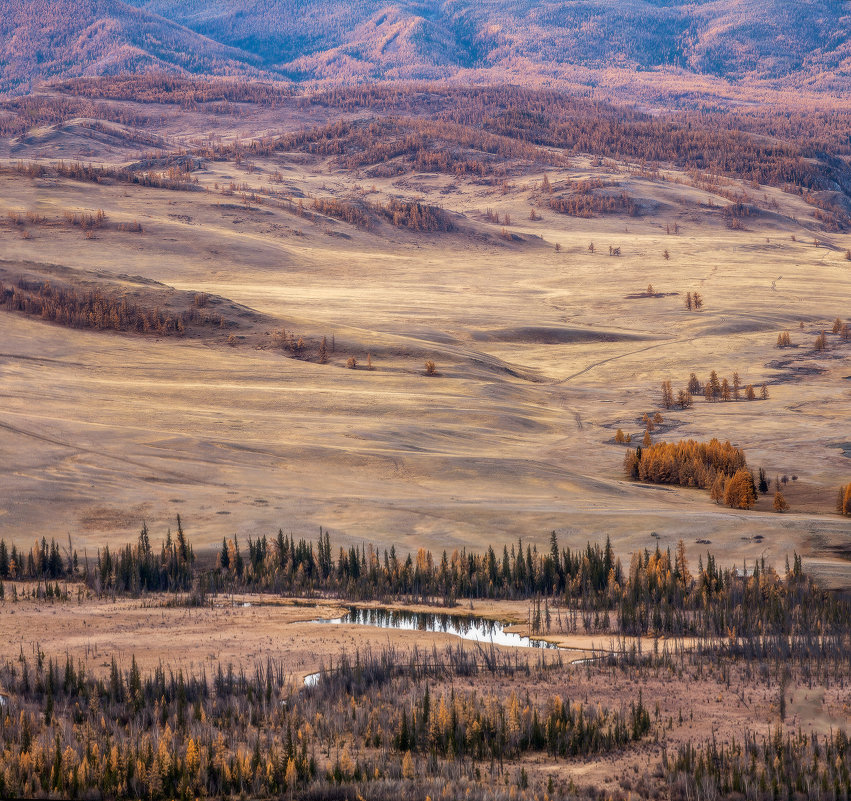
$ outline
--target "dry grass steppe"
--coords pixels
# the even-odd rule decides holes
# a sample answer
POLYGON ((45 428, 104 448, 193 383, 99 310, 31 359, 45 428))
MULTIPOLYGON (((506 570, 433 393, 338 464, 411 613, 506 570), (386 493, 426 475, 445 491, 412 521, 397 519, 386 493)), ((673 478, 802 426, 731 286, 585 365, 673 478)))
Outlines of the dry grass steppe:
MULTIPOLYGON (((821 231, 804 200, 776 189, 724 178, 716 193, 671 168, 653 174, 626 163, 576 156, 567 167, 540 169, 517 161, 502 181, 423 173, 383 178, 341 169, 332 159, 297 152, 239 163, 206 161, 193 173, 194 191, 2 173, 3 212, 36 213, 40 223, 0 222, 4 277, 34 269, 70 276, 70 281, 123 283, 133 293, 155 280, 179 293, 210 293, 257 313, 233 331, 175 338, 70 329, 4 310, 1 317, 3 398, 0 445, 5 470, 0 535, 24 543, 46 531, 72 535, 79 551, 133 536, 145 518, 157 537, 180 511, 200 548, 226 536, 284 530, 311 537, 321 524, 345 539, 440 549, 528 539, 541 544, 553 528, 572 546, 610 534, 618 552, 703 538, 733 563, 763 555, 777 563, 797 549, 829 583, 848 584, 851 572, 831 551, 845 544, 848 523, 832 513, 836 488, 848 479, 847 433, 841 423, 851 415, 850 346, 833 337, 828 353, 811 353, 817 333, 847 312, 851 265, 844 257, 850 237, 821 231), (701 491, 635 484, 624 479, 614 433, 619 427, 640 441, 643 413, 659 410, 661 381, 683 387, 692 371, 704 382, 712 370, 769 388, 768 401, 705 404, 668 412, 654 439, 728 439, 745 450, 750 466, 799 477, 783 489, 792 511, 776 515, 767 497, 748 513, 718 507, 701 491), (312 199, 330 197, 360 204, 414 199, 446 209, 457 228, 449 233, 415 233, 376 218, 369 231, 311 210, 312 199), (614 184, 638 203, 639 215, 605 214, 586 219, 554 213, 539 186, 544 172, 555 191, 592 177, 614 184), (721 213, 731 192, 743 193, 760 212, 734 231, 721 213), (88 234, 64 222, 65 213, 103 209, 109 224, 88 234), (283 329, 305 339, 299 359, 284 351, 274 333, 283 329), (702 311, 686 312, 683 297, 692 290, 706 298, 702 311), (774 340, 788 328, 796 348, 777 351, 774 340), (321 337, 329 343, 328 365, 316 363, 321 337), (425 376, 425 360, 435 360, 439 375, 425 376), (650 282, 660 296, 640 297, 650 282), (138 222, 142 233, 117 229, 138 222)), ((35 158, 49 165, 48 153, 120 165, 139 157, 131 140, 123 156, 79 126, 65 126, 49 140, 18 141, 7 164, 35 158)), ((187 111, 151 133, 179 141, 179 124, 202 127, 207 120, 187 111)), ((282 113, 279 129, 299 124, 282 113)))

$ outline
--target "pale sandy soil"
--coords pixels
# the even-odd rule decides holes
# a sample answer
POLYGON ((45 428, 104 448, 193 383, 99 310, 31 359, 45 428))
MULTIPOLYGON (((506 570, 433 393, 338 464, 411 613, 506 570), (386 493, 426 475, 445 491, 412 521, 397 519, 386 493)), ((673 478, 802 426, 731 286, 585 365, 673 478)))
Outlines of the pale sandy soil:
MULTIPOLYGON (((197 176, 208 192, 182 192, 1 176, 0 210, 33 210, 60 221, 65 210, 105 209, 111 222, 139 220, 145 233, 98 232, 93 241, 67 226, 31 227, 31 240, 0 219, 0 256, 9 275, 25 261, 151 279, 182 289, 215 293, 262 312, 314 343, 324 335, 337 341, 329 365, 288 358, 274 349, 214 341, 153 339, 65 329, 0 311, 0 465, 0 536, 24 546, 46 533, 93 556, 98 546, 132 539, 146 519, 156 543, 179 512, 198 550, 238 533, 241 539, 283 531, 314 538, 320 526, 330 527, 335 544, 365 541, 402 549, 498 548, 519 538, 545 548, 551 529, 571 548, 610 535, 619 555, 686 539, 692 559, 709 547, 726 564, 763 556, 778 564, 795 550, 830 584, 851 585, 851 568, 830 548, 848 543, 849 522, 831 514, 838 484, 851 480, 851 463, 838 445, 851 441, 851 346, 835 347, 821 359, 808 354, 819 329, 848 314, 851 264, 842 257, 851 237, 817 232, 809 205, 774 189, 731 183, 761 205, 778 204, 739 232, 727 229, 717 210, 728 201, 680 183, 648 180, 615 165, 596 167, 578 157, 569 170, 548 172, 551 182, 600 173, 643 201, 648 214, 575 219, 538 207, 541 221, 528 220, 540 173, 510 179, 508 191, 438 174, 378 180, 340 172, 331 163, 284 155, 250 173, 231 163, 211 163, 197 176), (640 439, 642 413, 658 410, 661 380, 684 386, 692 370, 704 381, 711 370, 770 386, 768 402, 706 404, 668 413, 658 438, 725 438, 744 448, 751 466, 799 477, 784 490, 792 512, 773 514, 767 498, 751 513, 716 507, 704 492, 628 484, 621 475, 622 448, 611 441, 618 426, 640 439), (457 214, 460 233, 415 235, 383 224, 370 233, 326 217, 314 223, 270 204, 246 209, 213 188, 234 181, 265 189, 274 168, 285 174, 284 195, 347 196, 376 185, 367 199, 422 198, 457 214), (510 216, 522 242, 507 243, 484 217, 487 207, 510 216), (696 289, 706 298, 702 312, 686 313, 682 296, 696 289), (788 328, 798 349, 775 350, 777 333, 788 328), (365 365, 369 353, 375 369, 345 370, 349 354, 365 365), (666 298, 632 298, 651 282, 666 298), (440 376, 424 376, 426 358, 436 360, 440 376), (824 369, 820 374, 793 374, 795 367, 824 369), (667 236, 665 226, 676 221, 681 233, 667 236)), ((14 158, 45 157, 66 142, 69 158, 80 143, 60 136, 45 144, 17 150, 14 158)))

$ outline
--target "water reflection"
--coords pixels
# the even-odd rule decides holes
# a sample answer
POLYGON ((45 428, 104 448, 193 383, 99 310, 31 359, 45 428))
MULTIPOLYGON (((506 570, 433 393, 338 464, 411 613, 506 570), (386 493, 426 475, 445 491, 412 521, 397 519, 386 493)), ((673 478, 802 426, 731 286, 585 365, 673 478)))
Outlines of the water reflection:
POLYGON ((558 650, 559 646, 542 639, 530 637, 507 631, 504 623, 476 616, 441 614, 379 608, 363 608, 351 607, 345 616, 333 619, 318 619, 313 622, 331 625, 360 625, 380 628, 452 634, 462 639, 508 647, 527 647, 558 650))

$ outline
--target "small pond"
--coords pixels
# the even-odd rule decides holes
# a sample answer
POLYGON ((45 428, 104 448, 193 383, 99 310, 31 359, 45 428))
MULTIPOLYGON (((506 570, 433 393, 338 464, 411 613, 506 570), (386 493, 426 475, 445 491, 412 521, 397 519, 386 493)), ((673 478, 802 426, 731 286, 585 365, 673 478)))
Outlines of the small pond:
MULTIPOLYGON (((432 633, 445 633, 470 641, 501 646, 562 650, 558 645, 539 638, 530 637, 505 630, 511 624, 475 616, 430 613, 380 608, 365 608, 351 607, 343 617, 328 619, 317 619, 311 622, 326 625, 352 625, 432 633)), ((305 678, 305 686, 313 686, 318 682, 319 674, 314 672, 305 678)))

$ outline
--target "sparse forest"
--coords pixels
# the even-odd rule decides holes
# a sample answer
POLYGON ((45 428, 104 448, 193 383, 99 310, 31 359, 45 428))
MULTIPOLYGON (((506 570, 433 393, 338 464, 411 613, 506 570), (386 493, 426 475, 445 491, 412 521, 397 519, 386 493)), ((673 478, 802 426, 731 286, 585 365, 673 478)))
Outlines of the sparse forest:
MULTIPOLYGON (((269 797, 389 799, 393 793, 424 798, 440 786, 476 799, 501 799, 501 784, 514 788, 512 797, 530 799, 557 790, 526 756, 547 756, 549 764, 627 752, 648 742, 659 743, 675 722, 648 703, 640 689, 619 709, 565 695, 558 687, 578 671, 557 651, 539 650, 534 657, 460 645, 431 650, 386 648, 339 655, 309 686, 298 686, 280 663, 259 659, 251 669, 215 662, 194 672, 162 666, 142 671, 132 655, 123 667, 113 656, 102 678, 82 661, 43 652, 6 654, 0 668, 5 714, 0 720, 1 788, 4 798, 37 796, 138 798, 269 797), (543 700, 529 691, 536 684, 547 688, 543 700)), ((675 553, 638 551, 625 571, 605 544, 561 551, 553 534, 551 554, 520 549, 506 559, 507 572, 532 571, 521 596, 530 600, 530 629, 553 634, 577 629, 611 631, 616 648, 582 668, 588 681, 659 677, 740 686, 739 692, 785 692, 791 673, 830 683, 846 675, 851 606, 845 597, 821 590, 805 575, 798 555, 782 574, 760 560, 740 570, 718 567, 712 554, 701 556, 694 574, 682 542, 675 553), (674 641, 642 651, 627 639, 634 634, 694 637, 688 649, 674 641), (554 578, 549 588, 540 581, 547 573, 554 578)), ((0 541, 0 572, 24 565, 17 578, 85 579, 96 592, 128 592, 156 599, 159 591, 185 596, 189 585, 217 574, 225 586, 269 590, 269 570, 277 573, 279 591, 328 592, 348 598, 392 568, 395 554, 373 559, 375 548, 342 550, 334 561, 327 531, 315 543, 285 539, 250 541, 244 558, 236 539, 224 543, 212 573, 196 559, 179 519, 176 534, 153 549, 145 526, 136 545, 99 555, 96 569, 43 541, 26 554, 0 541)), ((840 798, 847 785, 847 739, 842 731, 825 738, 778 731, 769 738, 749 733, 731 743, 692 741, 662 752, 658 779, 679 800, 710 787, 724 795, 759 787, 759 797, 820 785, 828 798, 840 798)), ((441 581, 492 563, 492 553, 456 555, 437 564, 426 551, 402 561, 439 595, 441 581)), ((572 787, 571 794, 581 799, 591 788, 572 787)), ((18 602, 17 592, 6 594, 4 604, 18 602)))
MULTIPOLYGON (((843 207, 826 193, 835 185, 848 185, 845 166, 835 159, 822 159, 826 138, 835 153, 844 147, 827 115, 780 117, 704 114, 650 116, 637 111, 549 91, 512 87, 452 88, 423 84, 340 88, 303 95, 267 84, 214 81, 208 84, 188 78, 149 76, 76 79, 59 85, 64 94, 32 96, 5 101, 9 114, 0 119, 0 133, 15 135, 36 124, 57 124, 81 116, 107 120, 143 131, 150 120, 138 111, 128 112, 120 103, 139 91, 142 101, 183 106, 206 105, 211 113, 235 113, 239 102, 274 108, 281 106, 323 107, 333 112, 370 110, 379 116, 370 121, 344 120, 294 133, 231 144, 213 143, 193 150, 194 158, 230 159, 296 151, 334 157, 342 168, 391 175, 410 170, 485 177, 506 175, 506 160, 519 159, 548 166, 568 166, 551 148, 649 164, 670 163, 691 173, 699 184, 714 175, 732 176, 798 193, 815 207, 814 214, 827 230, 844 230, 850 221, 843 207), (772 142, 750 134, 768 121, 784 136, 772 142)), ((581 190, 547 201, 557 211, 578 216, 616 211, 637 214, 635 201, 623 194, 608 195, 581 190)), ((159 176, 142 165, 132 170, 114 170, 106 177, 168 188, 193 187, 188 177, 159 176)), ((739 197, 722 211, 731 227, 740 227, 759 210, 739 197)))
POLYGON ((72 328, 106 330, 163 336, 180 336, 192 327, 227 328, 236 325, 218 313, 193 305, 180 311, 144 307, 129 300, 126 295, 108 294, 98 289, 86 292, 67 286, 55 286, 47 281, 32 281, 21 279, 14 285, 8 286, 0 282, 0 302, 7 310, 19 312, 72 328))

